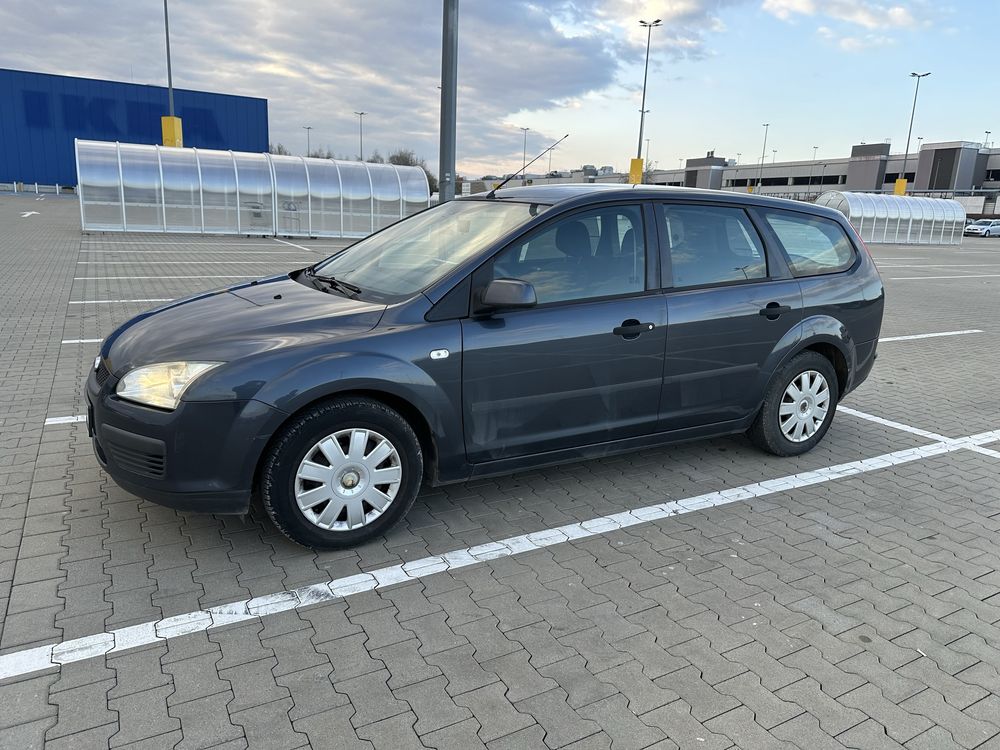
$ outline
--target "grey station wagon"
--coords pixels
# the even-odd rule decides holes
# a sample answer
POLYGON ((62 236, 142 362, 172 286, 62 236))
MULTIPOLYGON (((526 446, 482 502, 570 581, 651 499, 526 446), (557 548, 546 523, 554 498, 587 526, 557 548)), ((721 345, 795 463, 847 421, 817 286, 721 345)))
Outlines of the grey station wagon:
POLYGON ((777 455, 796 455, 812 449, 829 429, 839 399, 864 380, 873 366, 884 306, 883 285, 868 251, 843 216, 824 207, 735 193, 618 185, 566 185, 514 188, 436 206, 390 226, 311 267, 179 300, 134 318, 107 337, 86 384, 89 429, 99 461, 119 485, 139 496, 171 507, 217 513, 245 513, 255 493, 281 532, 303 544, 319 548, 347 547, 384 532, 409 510, 424 480, 437 485, 700 437, 746 432, 754 444, 777 455))

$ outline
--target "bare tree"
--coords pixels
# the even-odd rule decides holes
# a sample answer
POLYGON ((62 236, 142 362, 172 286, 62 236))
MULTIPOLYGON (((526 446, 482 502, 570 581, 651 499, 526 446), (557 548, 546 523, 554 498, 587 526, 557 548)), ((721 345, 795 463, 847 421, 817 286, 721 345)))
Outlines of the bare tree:
POLYGON ((280 142, 273 144, 269 143, 269 153, 277 155, 290 155, 290 151, 282 144, 280 142))

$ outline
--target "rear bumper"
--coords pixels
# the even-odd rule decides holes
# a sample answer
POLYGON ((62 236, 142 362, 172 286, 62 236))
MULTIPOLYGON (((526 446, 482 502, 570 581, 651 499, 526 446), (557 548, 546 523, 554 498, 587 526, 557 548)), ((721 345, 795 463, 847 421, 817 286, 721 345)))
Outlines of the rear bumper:
POLYGON ((878 338, 871 341, 855 345, 855 354, 856 360, 855 365, 851 372, 848 384, 844 392, 841 397, 854 390, 866 380, 872 371, 877 355, 877 348, 878 338))
POLYGON ((94 372, 90 372, 85 387, 88 410, 88 429, 98 461, 115 482, 128 492, 158 504, 177 509, 226 514, 245 513, 249 507, 256 465, 270 437, 286 416, 279 410, 255 400, 212 402, 184 402, 172 413, 150 408, 119 399, 114 394, 114 378, 99 386, 94 372))

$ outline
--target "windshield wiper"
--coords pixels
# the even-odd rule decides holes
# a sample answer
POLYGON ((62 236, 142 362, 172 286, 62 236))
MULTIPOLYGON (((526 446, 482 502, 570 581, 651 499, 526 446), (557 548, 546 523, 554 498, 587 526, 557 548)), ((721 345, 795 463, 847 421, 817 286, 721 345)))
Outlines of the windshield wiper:
POLYGON ((312 279, 327 284, 331 287, 353 298, 357 298, 361 294, 362 290, 360 287, 332 276, 317 274, 311 266, 305 270, 306 275, 312 279))

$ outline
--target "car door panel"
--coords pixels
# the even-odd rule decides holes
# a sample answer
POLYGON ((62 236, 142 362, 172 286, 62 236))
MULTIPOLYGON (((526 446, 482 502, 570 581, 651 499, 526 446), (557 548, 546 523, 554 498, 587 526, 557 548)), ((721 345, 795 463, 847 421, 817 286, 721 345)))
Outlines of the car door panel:
POLYGON ((540 303, 534 308, 472 316, 463 321, 463 362, 464 428, 468 461, 476 463, 574 447, 651 433, 656 427, 662 378, 666 315, 664 296, 658 291, 645 291, 649 284, 645 235, 650 234, 651 214, 638 203, 597 207, 561 215, 507 246, 473 276, 473 297, 492 279, 509 278, 532 284, 540 303))
POLYGON ((798 283, 793 279, 672 292, 667 295, 668 329, 663 393, 661 407, 663 429, 677 429, 744 418, 758 405, 766 382, 766 366, 778 344, 802 319, 802 301, 798 283), (768 305, 790 308, 787 312, 767 317, 761 313, 768 305))
POLYGON ((780 343, 785 346, 802 318, 802 297, 798 282, 792 278, 785 264, 765 243, 750 216, 740 207, 714 203, 698 204, 664 202, 656 206, 665 282, 674 288, 666 290, 668 325, 659 428, 668 431, 748 418, 758 406, 775 362, 774 354, 780 343))
POLYGON ((473 462, 493 460, 640 435, 655 429, 662 379, 666 313, 663 296, 655 295, 513 312, 488 318, 463 320, 465 433, 468 458, 473 462), (654 326, 634 338, 613 334, 613 330, 629 320, 654 326))

